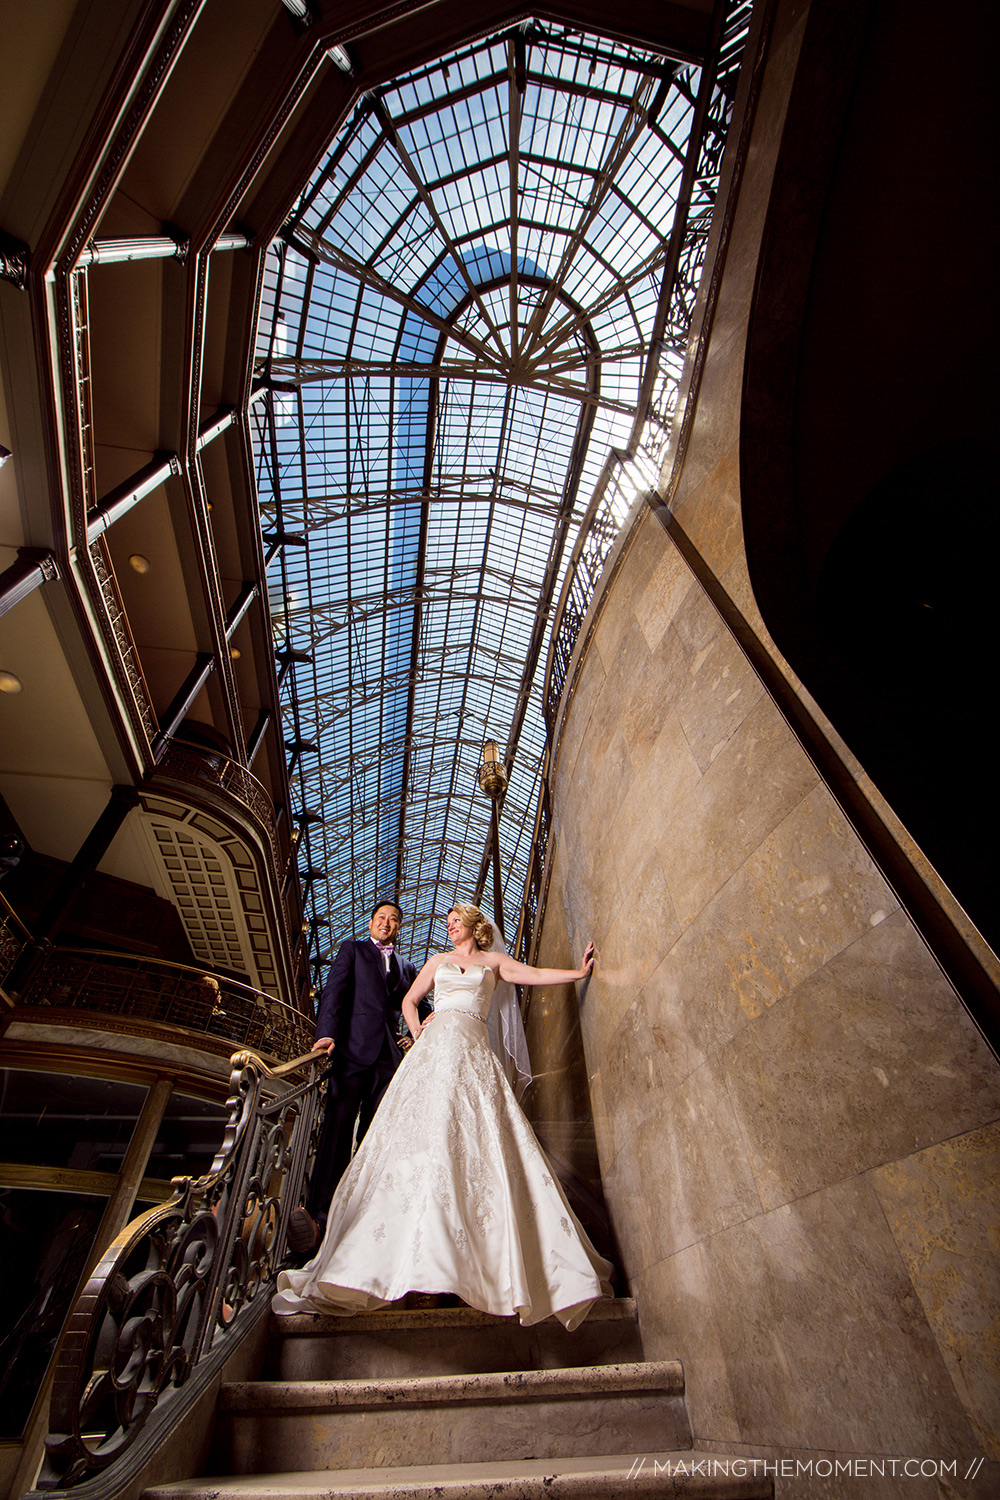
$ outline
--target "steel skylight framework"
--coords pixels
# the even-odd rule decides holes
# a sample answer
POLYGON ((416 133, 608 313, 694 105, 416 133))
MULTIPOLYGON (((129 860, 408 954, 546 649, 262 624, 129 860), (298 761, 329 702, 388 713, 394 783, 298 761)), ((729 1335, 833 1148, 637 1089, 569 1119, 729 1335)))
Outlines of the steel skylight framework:
POLYGON ((303 836, 301 868, 314 911, 313 959, 362 926, 374 897, 398 891, 408 918, 407 947, 414 959, 443 942, 443 916, 454 899, 475 897, 484 879, 490 808, 475 779, 484 738, 499 740, 511 778, 500 818, 505 908, 515 924, 524 889, 546 736, 541 693, 554 599, 609 452, 628 443, 649 372, 675 213, 683 184, 701 76, 694 64, 532 23, 476 43, 364 97, 303 194, 269 256, 258 343, 259 371, 270 391, 258 407, 258 484, 265 531, 288 540, 272 573, 272 609, 286 705, 285 732, 303 836))

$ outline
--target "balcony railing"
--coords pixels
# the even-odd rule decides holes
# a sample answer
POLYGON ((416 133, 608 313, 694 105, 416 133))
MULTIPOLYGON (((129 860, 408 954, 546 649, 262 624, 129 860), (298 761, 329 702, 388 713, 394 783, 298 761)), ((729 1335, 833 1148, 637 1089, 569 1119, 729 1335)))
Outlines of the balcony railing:
POLYGON ((29 931, 2 894, 0 894, 0 985, 4 984, 15 963, 32 939, 29 931))
POLYGON ((165 1024, 216 1037, 228 1043, 254 1049, 282 1061, 308 1051, 314 1035, 311 1020, 282 1001, 234 979, 186 966, 121 953, 65 948, 38 952, 19 986, 18 999, 24 1005, 63 1007, 165 1024))

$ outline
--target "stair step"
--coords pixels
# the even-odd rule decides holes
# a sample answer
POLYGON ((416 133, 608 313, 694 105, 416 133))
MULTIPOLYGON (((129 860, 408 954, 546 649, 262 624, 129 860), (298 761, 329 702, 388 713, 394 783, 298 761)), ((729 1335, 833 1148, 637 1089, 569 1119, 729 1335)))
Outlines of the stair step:
POLYGON ((295 1467, 307 1470, 361 1468, 376 1465, 488 1462, 585 1456, 610 1451, 650 1452, 689 1448, 691 1437, 683 1396, 683 1370, 676 1360, 554 1369, 420 1377, 231 1384, 222 1387, 213 1467, 218 1474, 246 1475, 295 1467))
POLYGON ((499 1317, 468 1308, 388 1309, 352 1317, 316 1314, 272 1317, 265 1378, 281 1380, 314 1380, 462 1374, 602 1365, 642 1360, 642 1348, 634 1299, 605 1299, 595 1305, 585 1322, 570 1334, 555 1317, 525 1328, 513 1317, 499 1317))
MULTIPOLYGON (((502 1328, 507 1327, 522 1328, 516 1316, 495 1315, 467 1306, 406 1308, 394 1304, 370 1313, 348 1315, 309 1313, 270 1316, 270 1332, 278 1335, 316 1331, 326 1334, 343 1334, 351 1330, 378 1331, 384 1329, 412 1330, 430 1323, 444 1327, 502 1328)), ((636 1299, 606 1297, 595 1302, 581 1328, 591 1323, 634 1323, 638 1320, 636 1299)), ((563 1326, 553 1317, 531 1327, 563 1326)))
POLYGON ((149 1488, 142 1500, 609 1500, 684 1497, 700 1500, 773 1500, 773 1481, 764 1475, 742 1474, 746 1461, 727 1476, 722 1455, 687 1452, 636 1453, 481 1463, 437 1463, 391 1468, 382 1467, 346 1469, 332 1475, 329 1471, 275 1473, 193 1480, 149 1488))

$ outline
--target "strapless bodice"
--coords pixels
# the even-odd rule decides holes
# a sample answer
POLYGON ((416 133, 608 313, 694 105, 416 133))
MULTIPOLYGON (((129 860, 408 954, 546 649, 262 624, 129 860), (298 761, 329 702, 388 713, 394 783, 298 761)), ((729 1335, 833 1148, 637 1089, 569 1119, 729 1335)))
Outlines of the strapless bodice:
POLYGON ((489 966, 470 964, 463 972, 455 962, 446 961, 439 965, 435 973, 434 1000, 435 1015, 450 1012, 471 1013, 483 1020, 487 1018, 493 997, 494 983, 493 971, 489 966))

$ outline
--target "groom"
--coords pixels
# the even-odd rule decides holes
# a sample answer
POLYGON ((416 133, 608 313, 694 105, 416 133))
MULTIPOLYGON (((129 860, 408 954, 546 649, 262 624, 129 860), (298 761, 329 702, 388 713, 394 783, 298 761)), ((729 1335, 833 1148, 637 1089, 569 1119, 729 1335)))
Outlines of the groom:
POLYGON ((295 1253, 313 1253, 322 1236, 332 1195, 350 1159, 356 1123, 360 1142, 403 1055, 395 1039, 403 997, 416 975, 415 966, 396 955, 395 944, 402 921, 402 911, 396 902, 383 900, 372 911, 367 939, 346 941, 340 946, 321 996, 314 1049, 329 1053, 331 1066, 325 1114, 311 1177, 306 1208, 292 1211, 288 1245, 295 1253))

